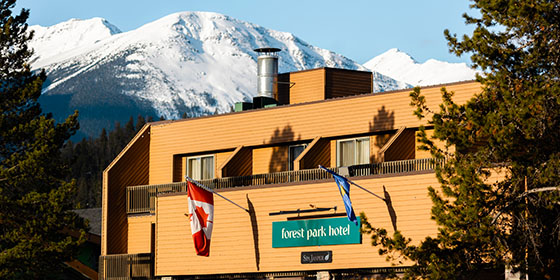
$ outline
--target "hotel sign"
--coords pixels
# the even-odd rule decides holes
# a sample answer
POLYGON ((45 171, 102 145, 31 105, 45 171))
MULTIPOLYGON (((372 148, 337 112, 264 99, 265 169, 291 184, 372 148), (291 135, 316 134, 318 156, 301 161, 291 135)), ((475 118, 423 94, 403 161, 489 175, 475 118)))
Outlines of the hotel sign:
POLYGON ((301 252, 301 264, 325 263, 332 263, 332 251, 316 251, 312 252, 301 252))
POLYGON ((361 244, 360 226, 362 226, 358 217, 358 225, 356 225, 345 217, 342 218, 316 219, 272 222, 272 248, 293 247, 328 245, 350 244, 361 244))

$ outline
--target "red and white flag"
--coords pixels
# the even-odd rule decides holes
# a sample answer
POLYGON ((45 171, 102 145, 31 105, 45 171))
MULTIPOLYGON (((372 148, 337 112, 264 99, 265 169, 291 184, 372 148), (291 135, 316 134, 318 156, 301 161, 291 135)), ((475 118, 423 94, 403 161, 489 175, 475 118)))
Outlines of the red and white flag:
POLYGON ((214 209, 213 194, 210 192, 196 186, 192 182, 187 182, 188 196, 188 206, 191 229, 195 248, 197 255, 202 256, 209 256, 210 242, 213 225, 213 217, 214 209))

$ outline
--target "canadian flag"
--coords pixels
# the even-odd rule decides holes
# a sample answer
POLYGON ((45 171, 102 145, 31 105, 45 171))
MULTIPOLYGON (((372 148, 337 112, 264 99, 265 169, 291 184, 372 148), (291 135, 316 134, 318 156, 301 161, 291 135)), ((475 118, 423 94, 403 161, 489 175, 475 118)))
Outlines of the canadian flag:
POLYGON ((210 192, 196 186, 192 182, 187 182, 188 196, 188 206, 191 229, 195 248, 197 255, 202 256, 209 256, 210 242, 213 225, 213 215, 214 211, 213 198, 213 194, 210 192))

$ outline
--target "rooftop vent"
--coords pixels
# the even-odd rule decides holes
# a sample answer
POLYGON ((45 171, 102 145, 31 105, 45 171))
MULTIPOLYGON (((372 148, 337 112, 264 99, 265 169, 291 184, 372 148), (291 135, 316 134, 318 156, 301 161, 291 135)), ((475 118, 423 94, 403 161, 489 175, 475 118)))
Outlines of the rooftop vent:
POLYGON ((281 49, 268 47, 254 49, 254 51, 258 53, 258 67, 257 96, 253 98, 253 103, 241 102, 237 102, 234 109, 236 112, 249 110, 253 109, 273 107, 279 104, 275 98, 277 94, 278 86, 278 57, 277 53, 281 49))
POLYGON ((274 98, 277 93, 278 65, 278 57, 277 53, 281 50, 277 48, 264 47, 253 50, 259 54, 258 59, 258 75, 257 90, 258 96, 263 97, 274 98))

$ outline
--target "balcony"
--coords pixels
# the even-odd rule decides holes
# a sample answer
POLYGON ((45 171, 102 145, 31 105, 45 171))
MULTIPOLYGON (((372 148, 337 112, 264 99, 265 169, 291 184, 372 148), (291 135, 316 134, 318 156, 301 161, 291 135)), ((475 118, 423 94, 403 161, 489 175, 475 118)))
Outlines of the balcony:
MULTIPOLYGON (((211 179, 198 181, 204 185, 216 189, 232 188, 246 186, 255 186, 271 184, 280 184, 331 179, 332 175, 318 168, 316 169, 310 169, 294 171, 289 171, 233 177, 211 179)), ((153 213, 155 210, 155 198, 158 194, 165 193, 186 192, 186 182, 180 182, 167 184, 134 186, 127 187, 127 214, 148 213, 153 213)), ((432 159, 412 159, 360 165, 348 166, 348 172, 350 177, 355 177, 376 175, 406 173, 420 171, 425 171, 434 170, 435 164, 432 159)), ((340 173, 340 168, 330 168, 334 171, 340 173)))
POLYGON ((153 255, 149 253, 144 254, 124 254, 100 256, 99 259, 99 280, 143 280, 154 279, 153 255))

